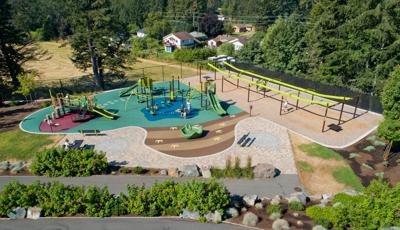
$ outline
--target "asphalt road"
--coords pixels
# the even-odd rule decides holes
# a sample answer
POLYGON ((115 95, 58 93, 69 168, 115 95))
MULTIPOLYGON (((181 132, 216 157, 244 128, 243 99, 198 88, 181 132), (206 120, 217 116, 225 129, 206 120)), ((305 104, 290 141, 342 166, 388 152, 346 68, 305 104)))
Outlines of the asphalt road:
MULTIPOLYGON (((130 184, 150 186, 156 182, 161 182, 172 178, 171 177, 161 176, 135 176, 131 175, 117 176, 108 176, 75 177, 55 177, 55 178, 31 176, 0 176, 0 189, 6 184, 14 180, 16 180, 22 183, 31 183, 36 180, 39 180, 43 182, 55 181, 59 181, 65 184, 80 185, 89 185, 108 186, 110 192, 115 194, 126 191, 126 185, 130 184)), ((295 187, 301 187, 299 180, 297 175, 281 175, 275 178, 267 180, 243 180, 227 179, 221 180, 225 185, 231 194, 241 195, 250 194, 256 194, 261 197, 265 196, 268 197, 272 197, 277 194, 286 195, 295 192, 295 187)), ((191 179, 185 178, 174 178, 175 181, 186 181, 191 179)))
POLYGON ((45 218, 47 219, 31 220, 0 220, 0 229, 3 230, 78 230, 189 230, 245 230, 250 228, 246 228, 228 224, 219 224, 203 223, 178 219, 154 218, 103 218, 105 219, 97 218, 45 218))

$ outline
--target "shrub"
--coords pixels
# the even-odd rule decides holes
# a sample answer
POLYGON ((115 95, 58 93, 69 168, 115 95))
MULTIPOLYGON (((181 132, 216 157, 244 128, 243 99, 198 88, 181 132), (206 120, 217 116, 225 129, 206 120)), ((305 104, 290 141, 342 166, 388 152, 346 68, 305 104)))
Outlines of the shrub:
POLYGON ((306 208, 305 207, 301 202, 297 201, 291 201, 293 202, 289 202, 288 206, 290 210, 297 211, 302 211, 306 208))
POLYGON ((97 154, 93 149, 86 150, 82 150, 72 149, 65 151, 62 149, 52 148, 54 149, 48 149, 36 154, 31 166, 31 171, 34 175, 57 176, 88 176, 96 174, 100 174, 108 168, 107 160, 104 153, 97 154))
POLYGON ((332 228, 333 224, 334 215, 334 211, 332 207, 327 207, 323 208, 319 206, 315 205, 316 206, 312 206, 306 209, 306 215, 311 218, 313 219, 316 224, 324 226, 326 228, 332 228))
POLYGON ((142 174, 146 172, 147 171, 143 168, 139 166, 135 166, 132 170, 133 173, 138 174, 142 174))
POLYGON ((42 101, 40 104, 40 108, 45 108, 51 105, 50 104, 48 101, 42 101))
POLYGON ((269 214, 276 213, 280 213, 280 214, 282 213, 282 209, 280 205, 277 205, 271 204, 267 206, 266 212, 269 214))
POLYGON ((125 174, 130 174, 132 170, 128 168, 121 168, 120 171, 120 173, 125 174))
POLYGON ((217 54, 216 50, 208 48, 197 48, 193 49, 179 49, 174 52, 174 56, 175 60, 183 62, 191 62, 199 60, 205 60, 209 57, 214 56, 217 54))

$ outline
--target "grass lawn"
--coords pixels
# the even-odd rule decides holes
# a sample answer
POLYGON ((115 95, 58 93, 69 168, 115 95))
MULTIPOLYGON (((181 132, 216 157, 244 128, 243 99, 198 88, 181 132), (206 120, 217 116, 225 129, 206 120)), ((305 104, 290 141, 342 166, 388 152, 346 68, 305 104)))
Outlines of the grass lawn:
POLYGON ((338 182, 344 184, 357 190, 360 191, 364 188, 360 180, 350 167, 342 167, 333 171, 332 175, 338 182))
POLYGON ((4 132, 0 132, 0 161, 7 160, 28 160, 33 157, 34 153, 47 146, 54 143, 55 138, 48 135, 35 135, 24 132, 18 129, 4 132))
POLYGON ((300 171, 304 172, 308 172, 312 173, 314 170, 312 165, 305 161, 297 161, 297 165, 300 171))
POLYGON ((342 160, 343 158, 342 156, 333 150, 317 144, 303 144, 299 146, 300 150, 301 150, 307 154, 307 155, 312 156, 319 157, 325 159, 329 159, 342 160))

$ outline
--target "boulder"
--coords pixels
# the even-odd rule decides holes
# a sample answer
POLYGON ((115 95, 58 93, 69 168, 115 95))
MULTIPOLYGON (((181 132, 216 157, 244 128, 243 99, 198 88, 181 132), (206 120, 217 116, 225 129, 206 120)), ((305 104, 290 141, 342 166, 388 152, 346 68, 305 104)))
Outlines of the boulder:
POLYGON ((288 221, 287 221, 283 219, 278 219, 273 222, 272 227, 275 230, 279 230, 290 229, 288 221))
POLYGON ((24 167, 24 163, 22 162, 18 162, 20 163, 12 164, 10 168, 11 168, 10 172, 13 174, 16 174, 22 171, 24 167))
POLYGON ((323 194, 322 197, 322 199, 331 200, 332 199, 332 195, 328 194, 323 194))
POLYGON ((296 223, 297 226, 299 227, 303 227, 304 225, 304 223, 300 220, 299 219, 296 223))
POLYGON ((187 219, 198 220, 200 218, 200 214, 198 212, 192 211, 185 209, 183 209, 182 212, 179 217, 182 218, 187 219))
POLYGON ((260 163, 256 165, 253 170, 254 176, 256 178, 260 178, 269 179, 275 177, 276 173, 276 171, 275 167, 270 164, 266 163, 260 163))
POLYGON ((12 211, 7 214, 10 219, 24 219, 26 215, 26 209, 24 208, 18 207, 16 208, 12 210, 14 211, 12 211))
POLYGON ((279 205, 281 201, 281 196, 279 195, 277 195, 273 198, 272 199, 270 203, 274 205, 279 205))
POLYGON ((328 230, 326 228, 321 225, 317 225, 313 227, 312 230, 328 230))
POLYGON ((2 172, 6 171, 10 169, 10 162, 8 161, 4 161, 0 162, 0 172, 2 172))
POLYGON ((243 224, 247 226, 250 226, 255 227, 259 221, 259 220, 258 216, 251 212, 248 212, 244 215, 242 223, 243 224))
POLYGON ((160 175, 165 176, 169 175, 168 174, 168 171, 166 169, 162 169, 161 171, 160 169, 160 175))
POLYGON ((256 195, 245 195, 243 198, 244 203, 249 206, 254 206, 258 198, 258 196, 256 195))
POLYGON ((226 214, 228 217, 229 218, 234 218, 239 216, 239 212, 235 207, 231 207, 226 210, 226 214))
POLYGON ((247 212, 247 208, 246 207, 242 207, 241 209, 241 213, 243 213, 247 212))
POLYGON ((291 202, 296 201, 301 202, 304 206, 307 202, 307 201, 309 198, 305 193, 301 192, 297 192, 290 194, 288 198, 287 197, 288 202, 291 202))
POLYGON ((202 165, 201 170, 202 177, 207 179, 212 177, 211 174, 211 167, 209 166, 203 166, 202 165))
POLYGON ((195 165, 187 165, 183 166, 182 173, 183 176, 190 177, 197 177, 201 176, 200 173, 198 166, 194 164, 195 165))
POLYGON ((329 202, 329 200, 327 199, 322 199, 320 202, 319 206, 322 207, 326 207, 329 202))
POLYGON ((299 213, 295 212, 293 212, 292 216, 293 214, 293 217, 299 217, 299 213))
POLYGON ((264 207, 263 203, 259 202, 258 202, 253 206, 257 209, 263 209, 264 207))
POLYGON ((28 209, 27 214, 27 218, 29 219, 33 219, 35 220, 40 218, 41 211, 42 209, 38 207, 31 207, 29 208, 28 209))
POLYGON ((262 197, 261 200, 264 204, 265 201, 265 203, 270 201, 270 198, 268 197, 262 197))
POLYGON ((179 172, 178 168, 169 168, 167 171, 168 176, 174 177, 178 177, 179 173, 179 172))
POLYGON ((219 223, 222 222, 222 215, 217 211, 213 212, 210 212, 204 215, 204 218, 209 222, 219 223))

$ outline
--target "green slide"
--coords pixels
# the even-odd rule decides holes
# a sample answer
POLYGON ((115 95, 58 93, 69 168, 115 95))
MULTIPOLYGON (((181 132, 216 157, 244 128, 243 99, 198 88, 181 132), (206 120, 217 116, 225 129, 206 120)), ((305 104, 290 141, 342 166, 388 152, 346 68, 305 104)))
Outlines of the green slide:
POLYGON ((218 99, 214 93, 213 92, 209 92, 207 94, 208 100, 209 100, 211 105, 213 109, 219 116, 223 116, 227 114, 227 113, 222 107, 218 99))
POLYGON ((109 119, 116 119, 118 116, 115 114, 104 109, 96 107, 94 107, 92 111, 96 113, 109 119))
POLYGON ((203 127, 201 126, 193 126, 188 123, 180 130, 182 136, 187 139, 193 139, 201 137, 203 133, 203 127))
POLYGON ((138 85, 136 82, 134 85, 126 89, 127 90, 122 90, 120 94, 120 97, 124 97, 128 96, 131 91, 135 89, 138 85))

